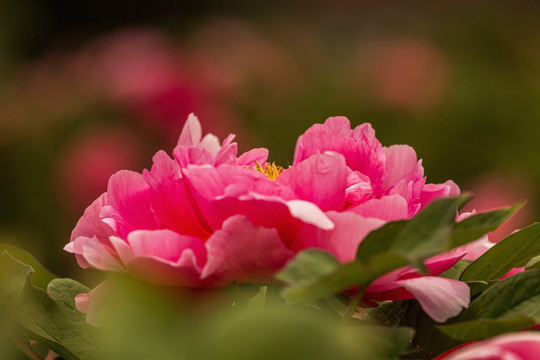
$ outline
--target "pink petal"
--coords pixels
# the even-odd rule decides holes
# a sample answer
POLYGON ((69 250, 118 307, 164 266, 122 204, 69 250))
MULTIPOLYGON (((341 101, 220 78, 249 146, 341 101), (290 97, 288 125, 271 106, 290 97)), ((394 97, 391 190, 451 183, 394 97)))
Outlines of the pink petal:
POLYGON ((460 195, 460 189, 453 181, 449 180, 442 184, 426 184, 423 188, 420 198, 421 206, 424 207, 433 200, 437 198, 444 197, 451 197, 460 195))
MULTIPOLYGON (((416 153, 413 148, 407 145, 394 145, 386 148, 387 170, 387 174, 385 180, 385 188, 389 188, 401 180, 409 177, 418 173, 418 161, 416 153)), ((419 174, 418 174, 420 179, 424 175, 419 174)))
POLYGON ((135 257, 127 266, 128 272, 133 276, 141 280, 160 285, 169 286, 177 286, 200 287, 210 286, 212 283, 208 281, 206 282, 200 280, 200 270, 197 265, 197 260, 195 255, 191 249, 185 249, 178 262, 174 264, 155 257, 135 257))
POLYGON ((372 196, 373 191, 371 185, 371 180, 365 175, 357 171, 354 172, 349 169, 349 173, 347 177, 347 187, 345 193, 345 198, 347 203, 353 204, 362 202, 368 199, 372 196))
POLYGON ((392 195, 390 196, 385 196, 379 199, 371 199, 363 203, 351 207, 346 210, 366 217, 375 218, 387 221, 394 221, 408 218, 408 205, 405 199, 399 195, 392 195))
POLYGON ((267 161, 269 152, 266 148, 256 148, 242 154, 237 160, 237 164, 240 166, 247 166, 251 167, 255 166, 255 161, 262 166, 267 161))
POLYGON ((221 149, 216 154, 214 162, 214 166, 218 166, 223 164, 236 165, 236 157, 238 149, 237 143, 231 141, 235 138, 235 134, 230 134, 223 142, 221 149))
POLYGON ((200 281, 200 268, 206 261, 206 252, 203 241, 195 237, 179 235, 169 230, 155 230, 151 231, 141 230, 129 234, 128 241, 133 253, 133 257, 126 265, 129 273, 142 280, 157 284, 171 286, 202 286, 209 285, 200 281))
POLYGON ((189 115, 180 135, 177 145, 193 146, 197 144, 201 141, 202 133, 202 128, 200 123, 197 117, 193 113, 189 114, 189 115))
POLYGON ((120 259, 121 262, 125 265, 129 263, 134 257, 133 251, 132 250, 129 244, 124 240, 120 238, 115 236, 111 236, 109 240, 110 240, 111 243, 114 250, 120 259))
POLYGON ((372 231, 382 226, 385 222, 375 219, 370 219, 351 213, 340 213, 331 211, 326 214, 335 225, 334 229, 324 230, 311 225, 305 225, 298 233, 292 247, 296 251, 300 251, 307 248, 316 248, 325 250, 329 252, 342 262, 347 262, 352 261, 355 257, 358 246, 365 237, 372 231))
POLYGON ((172 159, 164 152, 157 152, 153 159, 154 163, 150 172, 145 170, 143 173, 144 178, 150 186, 149 190, 151 206, 157 223, 160 228, 166 228, 177 232, 183 234, 206 238, 210 235, 211 229, 197 215, 197 211, 192 202, 186 188, 178 163, 172 159))
POLYGON ((221 148, 221 144, 219 143, 219 139, 214 135, 209 133, 204 136, 199 145, 204 149, 207 150, 209 154, 213 157, 215 157, 218 152, 221 148))
POLYGON ((137 229, 155 229, 157 225, 151 208, 149 191, 150 187, 146 182, 141 174, 131 171, 123 170, 113 174, 109 180, 107 193, 109 202, 112 209, 116 211, 116 215, 111 215, 118 225, 117 231, 120 236, 123 237, 132 230, 137 229))
POLYGON ((323 211, 334 210, 340 210, 344 207, 345 201, 345 190, 348 171, 346 166, 344 157, 340 154, 328 152, 324 154, 317 153, 287 169, 280 175, 277 181, 282 184, 289 186, 300 199, 311 201, 320 207, 323 211))
MULTIPOLYGON (((410 266, 406 266, 383 275, 375 280, 366 290, 366 294, 370 294, 366 298, 379 301, 390 300, 401 300, 414 298, 413 296, 399 285, 397 281, 425 276, 416 269, 410 266)), ((463 253, 456 254, 450 253, 440 254, 423 261, 430 275, 437 276, 441 274, 453 266, 463 257, 463 253)))
POLYGON ((447 360, 490 360, 494 359, 499 360, 536 360, 540 351, 540 333, 528 331, 530 332, 524 332, 505 334, 486 340, 477 342, 466 346, 453 352, 449 355, 441 358, 447 360))
POLYGON ((370 178, 372 184, 376 185, 382 182, 382 179, 386 170, 386 160, 384 152, 380 143, 375 137, 375 133, 370 124, 362 124, 351 131, 349 119, 342 117, 331 117, 326 120, 324 124, 315 124, 302 135, 298 139, 295 151, 294 162, 295 165, 299 162, 318 152, 333 151, 340 153, 344 156, 348 167, 355 171, 359 171, 370 178))
POLYGON ((426 276, 416 278, 398 281, 397 283, 411 293, 418 301, 423 310, 434 320, 438 322, 444 322, 450 318, 457 316, 463 309, 468 307, 470 300, 470 290, 467 284, 456 280, 438 277, 426 276))
POLYGON ((76 254, 80 266, 84 268, 92 267, 100 270, 109 271, 124 271, 124 267, 112 253, 115 252, 107 246, 102 244, 95 236, 91 238, 81 236, 71 242, 64 248, 65 250, 76 254))
POLYGON ((323 211, 314 204, 310 202, 299 200, 291 200, 286 203, 292 217, 296 218, 304 222, 304 223, 313 225, 320 229, 325 230, 332 230, 335 226, 331 220, 327 217, 323 211))
POLYGON ((215 232, 207 241, 208 260, 202 272, 202 279, 213 276, 228 282, 234 281, 245 282, 257 282, 270 280, 275 272, 284 266, 287 261, 293 256, 293 252, 285 247, 276 230, 255 226, 245 216, 233 216, 225 221, 222 229, 215 232))
POLYGON ((75 302, 76 309, 81 312, 87 314, 90 306, 90 297, 88 293, 83 293, 75 296, 74 300, 75 302))
POLYGON ((103 207, 108 205, 107 194, 105 193, 98 198, 85 210, 84 215, 80 218, 71 235, 71 241, 72 241, 81 236, 90 237, 95 236, 102 241, 106 242, 109 236, 114 235, 114 230, 100 219, 99 215, 103 207))
POLYGON ((131 232, 128 236, 127 240, 133 252, 134 257, 147 257, 156 259, 165 263, 176 264, 185 250, 190 249, 198 260, 198 264, 204 264, 206 261, 206 254, 202 240, 196 237, 191 236, 181 235, 169 230, 164 229, 162 230, 139 230, 131 232))

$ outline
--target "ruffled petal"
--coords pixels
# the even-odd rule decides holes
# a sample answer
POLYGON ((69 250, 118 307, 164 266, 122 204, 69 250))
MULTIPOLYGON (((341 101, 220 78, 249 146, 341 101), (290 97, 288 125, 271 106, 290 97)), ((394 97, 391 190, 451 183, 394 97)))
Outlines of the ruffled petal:
POLYGON ((449 319, 458 315, 463 309, 468 307, 470 302, 470 289, 466 283, 460 281, 439 277, 426 276, 417 278, 402 280, 397 283, 415 296, 424 311, 434 320, 441 323, 449 319))
POLYGON ((237 164, 240 166, 245 166, 254 167, 256 162, 261 165, 265 164, 268 158, 269 153, 268 149, 264 148, 256 148, 242 154, 237 160, 237 164))
POLYGON ((386 189, 391 187, 401 180, 408 178, 414 175, 419 175, 419 179, 424 175, 419 173, 418 162, 416 153, 413 148, 407 145, 394 145, 385 149, 387 164, 387 171, 384 183, 386 189))
POLYGON ((284 171, 279 177, 277 181, 291 188, 300 199, 310 201, 314 203, 324 211, 333 210, 340 210, 344 207, 345 201, 345 193, 347 177, 348 173, 344 157, 337 153, 328 152, 323 154, 317 153, 298 163, 294 166, 284 171))
POLYGON ((81 236, 89 237, 96 236, 101 241, 105 242, 110 236, 114 234, 114 231, 111 227, 101 220, 100 215, 102 208, 108 205, 107 193, 104 193, 91 204, 84 212, 83 216, 80 218, 71 235, 71 241, 72 241, 81 236))
POLYGON ((389 195, 391 196, 386 196, 379 199, 371 199, 363 203, 351 207, 347 210, 366 217, 375 218, 387 221, 394 221, 408 218, 408 205, 406 200, 399 195, 389 195))
POLYGON ((116 222, 116 231, 122 237, 126 236, 130 231, 137 229, 155 229, 157 225, 151 208, 149 191, 150 187, 144 179, 142 174, 126 170, 122 170, 112 175, 109 181, 107 194, 110 206, 108 216, 116 222))
POLYGON ((202 128, 200 123, 197 117, 193 113, 189 114, 189 115, 180 135, 177 145, 192 146, 197 144, 201 141, 202 133, 202 128))
POLYGON ((203 241, 197 237, 180 235, 172 231, 163 229, 164 230, 139 230, 131 232, 128 236, 128 242, 133 252, 134 257, 145 257, 154 258, 165 263, 177 264, 183 252, 188 249, 192 251, 198 261, 199 266, 206 262, 206 254, 203 241))
POLYGON ((84 268, 88 268, 90 267, 106 271, 124 271, 124 267, 113 254, 114 250, 101 243, 95 236, 91 238, 82 236, 74 240, 64 247, 64 250, 75 254, 80 266, 84 268))
POLYGON ((325 250, 331 253, 339 260, 344 263, 354 260, 358 246, 365 237, 372 231, 382 226, 385 222, 375 219, 365 218, 356 214, 348 213, 328 212, 327 215, 336 226, 332 229, 321 229, 311 225, 304 225, 297 235, 292 247, 296 251, 300 251, 307 248, 316 248, 325 250))
POLYGON ((215 232, 206 243, 208 254, 208 260, 202 272, 202 278, 216 277, 226 282, 236 281, 241 282, 258 282, 271 280, 273 274, 284 266, 287 261, 291 259, 294 253, 286 248, 275 229, 269 229, 253 225, 246 217, 237 215, 230 218, 225 221, 222 229, 215 232))

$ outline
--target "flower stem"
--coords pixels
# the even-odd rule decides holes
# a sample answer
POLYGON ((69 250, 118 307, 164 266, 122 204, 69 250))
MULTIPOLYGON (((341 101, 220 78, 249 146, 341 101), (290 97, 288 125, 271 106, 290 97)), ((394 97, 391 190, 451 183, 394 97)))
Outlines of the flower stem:
POLYGON ((28 359, 35 360, 44 360, 38 354, 34 352, 32 348, 16 335, 12 335, 12 340, 15 345, 20 352, 25 355, 28 359))
POLYGON ((364 291, 362 290, 358 290, 355 294, 351 300, 349 304, 349 307, 345 313, 342 320, 346 321, 351 318, 355 313, 358 307, 363 295, 364 291))

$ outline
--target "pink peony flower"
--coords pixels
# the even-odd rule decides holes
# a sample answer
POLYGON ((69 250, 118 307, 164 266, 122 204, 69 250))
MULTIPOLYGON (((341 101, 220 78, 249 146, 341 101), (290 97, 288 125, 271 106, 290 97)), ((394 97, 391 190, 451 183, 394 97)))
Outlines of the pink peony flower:
MULTIPOLYGON (((79 265, 109 271, 126 271, 141 279, 161 284, 183 286, 223 286, 235 281, 240 282, 272 281, 273 274, 282 267, 298 252, 307 248, 319 248, 330 252, 342 262, 353 261, 358 245, 369 232, 380 227, 387 221, 410 218, 436 197, 459 195, 459 188, 451 181, 441 184, 426 184, 422 166, 413 149, 405 145, 382 147, 369 123, 353 128, 345 117, 329 118, 325 123, 312 126, 298 140, 292 167, 284 170, 267 162, 267 149, 254 149, 238 156, 232 134, 221 143, 211 133, 203 137, 200 124, 195 116, 191 115, 185 125, 173 154, 174 159, 161 150, 154 156, 152 169, 142 172, 120 171, 110 178, 107 191, 89 206, 73 231, 71 241, 64 249, 75 254, 79 265)), ((411 268, 407 267, 381 277, 366 292, 367 300, 399 299, 416 297, 427 312, 439 322, 456 315, 469 301, 469 288, 462 282, 435 277, 453 265, 470 250, 464 248, 459 251, 434 257, 425 262, 432 276, 423 276, 411 268), (429 289, 440 289, 436 300, 429 289)))
POLYGON ((436 358, 438 360, 531 360, 536 360, 540 352, 540 333, 532 332, 526 332, 514 333, 501 335, 487 340, 476 342, 466 345, 456 350, 454 349, 436 358))

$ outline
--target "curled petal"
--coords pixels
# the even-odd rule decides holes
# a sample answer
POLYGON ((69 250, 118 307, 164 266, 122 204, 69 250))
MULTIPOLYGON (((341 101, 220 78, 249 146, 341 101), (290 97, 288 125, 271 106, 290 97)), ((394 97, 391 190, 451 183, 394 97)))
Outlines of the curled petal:
POLYGON ((347 210, 366 217, 375 218, 387 221, 391 221, 400 220, 408 218, 408 205, 406 200, 401 195, 391 195, 389 196, 385 196, 379 199, 371 199, 365 202, 349 208, 350 209, 347 210))
POLYGON ((423 176, 423 170, 418 162, 416 153, 413 148, 407 145, 394 145, 384 149, 386 150, 387 168, 387 172, 385 180, 385 188, 390 188, 401 180, 414 176, 421 179, 423 176))
POLYGON ((202 279, 213 276, 229 282, 234 280, 252 282, 268 281, 276 271, 283 267, 288 260, 295 254, 286 248, 275 229, 269 229, 254 225, 244 216, 235 215, 225 221, 222 229, 215 232, 206 243, 208 254, 208 260, 202 271, 202 279))
POLYGON ((80 266, 84 268, 92 267, 100 270, 109 271, 124 271, 124 267, 113 254, 114 250, 101 243, 95 236, 91 238, 81 236, 76 239, 65 246, 64 249, 69 252, 75 253, 80 266))
POLYGON ((423 310, 434 320, 438 322, 444 322, 450 318, 457 316, 463 309, 468 307, 470 302, 470 289, 466 283, 460 281, 439 277, 426 276, 415 278, 397 281, 397 283, 411 293, 418 301, 423 310))
POLYGON ((384 224, 382 220, 365 218, 361 216, 351 213, 328 212, 327 215, 335 225, 333 229, 321 229, 311 225, 304 225, 298 234, 292 246, 295 251, 299 251, 308 248, 317 248, 326 250, 332 254, 338 259, 343 262, 352 261, 355 257, 358 246, 368 233, 378 228, 384 224))
POLYGON ((317 153, 298 163, 293 167, 286 170, 282 173, 278 179, 279 183, 289 186, 300 199, 311 201, 320 207, 323 211, 334 210, 341 210, 345 203, 345 191, 348 171, 346 166, 344 157, 337 153, 328 152, 323 154, 317 153))
POLYGON ((197 144, 201 141, 202 133, 202 128, 200 123, 197 117, 192 113, 188 117, 188 118, 183 128, 178 141, 178 145, 192 146, 197 144))

